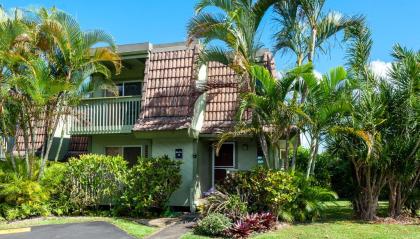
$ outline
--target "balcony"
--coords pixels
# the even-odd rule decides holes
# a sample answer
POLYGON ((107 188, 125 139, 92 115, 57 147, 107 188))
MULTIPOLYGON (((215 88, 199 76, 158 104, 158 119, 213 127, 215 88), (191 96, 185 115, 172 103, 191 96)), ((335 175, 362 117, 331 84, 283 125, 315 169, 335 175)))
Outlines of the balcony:
POLYGON ((130 133, 140 114, 140 96, 124 96, 120 97, 91 98, 83 100, 80 105, 74 108, 70 131, 71 135, 109 134, 114 133, 130 133))

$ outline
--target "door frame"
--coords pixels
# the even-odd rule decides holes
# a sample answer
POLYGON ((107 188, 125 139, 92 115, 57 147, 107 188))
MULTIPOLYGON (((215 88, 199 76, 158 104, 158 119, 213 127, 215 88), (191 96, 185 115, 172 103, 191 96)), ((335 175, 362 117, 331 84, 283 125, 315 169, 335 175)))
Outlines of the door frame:
POLYGON ((212 169, 211 174, 212 172, 212 180, 211 185, 214 189, 214 183, 215 169, 235 169, 236 167, 236 143, 234 142, 226 142, 222 144, 229 144, 233 145, 233 166, 231 167, 216 167, 215 164, 215 146, 213 143, 212 148, 212 169))

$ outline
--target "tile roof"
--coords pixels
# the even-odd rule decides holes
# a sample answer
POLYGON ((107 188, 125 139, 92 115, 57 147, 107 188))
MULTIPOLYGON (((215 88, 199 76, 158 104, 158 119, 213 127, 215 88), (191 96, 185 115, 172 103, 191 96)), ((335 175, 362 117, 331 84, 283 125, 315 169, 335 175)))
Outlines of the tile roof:
MULTIPOLYGON (((146 64, 146 70, 143 90, 142 107, 140 118, 134 126, 133 131, 175 130, 180 129, 185 129, 190 127, 193 114, 193 108, 196 97, 199 93, 196 89, 195 85, 197 70, 196 60, 200 49, 197 44, 191 47, 177 45, 176 47, 168 48, 162 47, 152 51, 149 59, 146 64)), ((205 115, 202 133, 215 133, 226 130, 235 124, 235 115, 238 105, 238 97, 240 93, 240 86, 238 83, 238 77, 230 67, 212 61, 208 66, 207 79, 207 93, 205 115)), ((274 74, 275 70, 274 62, 271 54, 266 50, 262 52, 260 61, 264 63, 269 70, 274 74)))
MULTIPOLYGON (((36 152, 41 152, 41 149, 43 145, 45 137, 45 127, 44 122, 43 120, 38 122, 38 124, 34 125, 34 144, 32 144, 32 137, 29 136, 28 140, 28 144, 29 146, 28 150, 32 150, 32 145, 35 147, 33 147, 36 152)), ((20 155, 24 155, 25 151, 25 145, 24 132, 20 129, 18 129, 17 134, 15 145, 15 151, 20 155)))
POLYGON ((198 54, 198 45, 190 47, 180 46, 165 48, 159 48, 152 50, 149 59, 146 63, 146 71, 145 75, 142 99, 142 109, 140 118, 133 128, 134 131, 172 130, 185 129, 190 127, 193 110, 195 90, 195 81, 196 77, 195 66, 195 61, 198 54))
MULTIPOLYGON (((239 96, 242 91, 240 86, 238 77, 233 70, 228 67, 219 63, 211 62, 208 67, 208 76, 207 80, 210 89, 207 93, 207 98, 203 128, 202 128, 201 133, 220 133, 234 126, 236 121, 236 113, 239 102, 239 96)), ((274 76, 275 73, 275 67, 273 58, 270 52, 264 51, 260 60, 274 76)), ((250 113, 249 113, 244 117, 250 117, 250 113)))

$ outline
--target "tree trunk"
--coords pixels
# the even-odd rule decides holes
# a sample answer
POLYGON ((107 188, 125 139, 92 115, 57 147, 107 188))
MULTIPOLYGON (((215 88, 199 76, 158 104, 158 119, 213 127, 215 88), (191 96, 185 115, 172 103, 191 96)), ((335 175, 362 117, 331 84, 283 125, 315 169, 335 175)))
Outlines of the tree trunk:
POLYGON ((312 63, 313 61, 313 60, 315 53, 315 49, 317 33, 317 29, 314 27, 313 26, 311 37, 311 42, 310 51, 308 55, 308 61, 312 63))
POLYGON ((269 169, 271 168, 270 166, 269 159, 270 161, 270 156, 268 151, 268 147, 266 139, 264 133, 260 133, 259 137, 261 148, 262 150, 264 155, 267 168, 269 169))
POLYGON ((318 139, 316 141, 315 147, 313 155, 312 163, 311 168, 311 174, 314 175, 315 166, 316 164, 316 160, 318 155, 319 145, 319 137, 317 137, 318 139))
POLYGON ((48 132, 47 147, 45 153, 46 154, 42 157, 41 164, 38 177, 38 181, 41 179, 45 168, 46 162, 48 159, 54 137, 53 137, 57 127, 59 119, 59 113, 56 117, 56 119, 53 119, 53 127, 51 128, 51 132, 49 129, 48 132))
POLYGON ((64 135, 65 129, 67 125, 68 114, 67 116, 67 113, 64 117, 63 123, 61 131, 60 140, 58 148, 55 156, 55 160, 53 161, 57 162, 59 157, 63 142, 64 135))
POLYGON ((373 168, 373 166, 364 163, 356 168, 355 162, 358 162, 353 159, 353 165, 355 168, 355 175, 357 183, 358 188, 354 197, 353 202, 354 211, 357 217, 362 220, 373 220, 377 219, 376 213, 377 211, 378 201, 380 193, 387 182, 385 174, 383 170, 379 168, 373 168))
POLYGON ((29 142, 28 129, 25 129, 22 127, 24 141, 25 153, 25 162, 27 169, 26 168, 28 178, 32 178, 32 170, 29 158, 29 142))
POLYGON ((298 147, 299 139, 300 135, 296 135, 295 138, 293 145, 293 155, 291 163, 291 170, 294 171, 295 171, 296 160, 297 158, 298 147))
POLYGON ((309 179, 311 171, 312 165, 314 158, 313 153, 314 155, 315 150, 315 146, 317 143, 317 138, 313 137, 312 137, 310 149, 310 154, 308 162, 306 175, 306 179, 309 179))
POLYGON ((284 169, 287 170, 289 169, 289 139, 290 135, 289 137, 289 132, 286 132, 286 139, 285 152, 286 158, 282 160, 284 160, 284 169))
POLYGON ((388 182, 389 190, 389 198, 388 215, 391 217, 396 218, 401 215, 402 210, 404 203, 402 199, 401 183, 396 180, 391 180, 388 182))

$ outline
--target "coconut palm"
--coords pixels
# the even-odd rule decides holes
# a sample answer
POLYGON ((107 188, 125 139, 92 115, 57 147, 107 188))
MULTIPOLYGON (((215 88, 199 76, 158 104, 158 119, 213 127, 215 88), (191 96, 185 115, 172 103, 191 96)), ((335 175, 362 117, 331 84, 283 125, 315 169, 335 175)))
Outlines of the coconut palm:
POLYGON ((258 62, 257 53, 262 47, 259 37, 260 24, 264 15, 269 8, 277 0, 259 0, 255 2, 251 0, 200 0, 195 7, 196 16, 191 19, 188 25, 188 35, 190 40, 198 39, 202 39, 207 46, 200 56, 202 63, 206 63, 212 61, 218 62, 230 67, 240 76, 242 76, 243 82, 253 91, 254 85, 249 75, 250 66, 258 62), (219 12, 215 13, 208 12, 207 9, 212 7, 218 8, 219 12), (210 44, 217 41, 222 42, 224 46, 214 44, 210 44))

